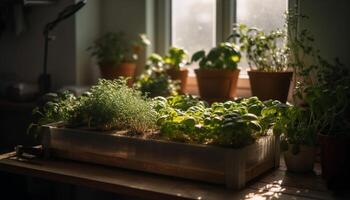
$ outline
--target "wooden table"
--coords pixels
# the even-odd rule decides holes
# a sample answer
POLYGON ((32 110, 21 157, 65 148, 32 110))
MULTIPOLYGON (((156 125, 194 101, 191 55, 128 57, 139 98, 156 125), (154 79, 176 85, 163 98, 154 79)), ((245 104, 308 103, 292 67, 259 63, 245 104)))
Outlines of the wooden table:
POLYGON ((14 153, 0 155, 0 170, 2 171, 34 177, 97 189, 135 197, 141 197, 147 199, 213 199, 217 200, 240 199, 295 199, 344 199, 332 196, 331 192, 327 190, 325 183, 321 178, 318 171, 311 174, 291 174, 285 171, 285 167, 282 166, 279 170, 275 170, 266 174, 249 184, 244 190, 238 191, 227 190, 221 186, 157 175, 121 169, 70 161, 56 160, 47 160, 39 159, 25 160, 17 158, 14 153))

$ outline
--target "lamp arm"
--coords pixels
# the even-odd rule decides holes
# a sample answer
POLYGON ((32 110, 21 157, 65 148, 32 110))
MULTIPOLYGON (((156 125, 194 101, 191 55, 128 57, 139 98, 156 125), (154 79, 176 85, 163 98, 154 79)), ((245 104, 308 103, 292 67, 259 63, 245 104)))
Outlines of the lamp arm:
POLYGON ((55 20, 46 24, 44 31, 44 35, 45 34, 49 32, 55 28, 60 22, 68 18, 73 15, 84 6, 86 5, 87 1, 88 0, 83 0, 81 1, 80 1, 76 4, 71 5, 67 7, 62 11, 60 12, 55 20))
POLYGON ((88 0, 82 0, 77 3, 69 6, 59 13, 57 17, 54 21, 50 22, 44 27, 44 31, 43 31, 45 39, 44 48, 43 72, 44 73, 39 76, 39 89, 41 94, 45 93, 50 91, 51 85, 51 78, 47 71, 48 50, 48 44, 50 40, 50 31, 54 29, 60 22, 68 18, 74 14, 78 11, 84 6, 86 5, 87 1, 88 0))

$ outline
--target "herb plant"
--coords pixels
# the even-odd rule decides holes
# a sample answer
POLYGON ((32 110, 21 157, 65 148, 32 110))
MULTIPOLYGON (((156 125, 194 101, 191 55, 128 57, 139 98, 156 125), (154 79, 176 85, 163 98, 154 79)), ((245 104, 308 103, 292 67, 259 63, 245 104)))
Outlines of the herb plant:
POLYGON ((255 67, 257 71, 270 72, 277 72, 286 71, 288 68, 288 48, 284 44, 286 36, 285 31, 277 29, 272 31, 269 33, 265 33, 264 31, 254 27, 249 27, 243 24, 237 24, 234 29, 234 33, 228 38, 237 38, 240 45, 241 50, 244 51, 251 71, 255 67))
POLYGON ((146 70, 138 79, 136 83, 136 88, 138 89, 144 94, 151 97, 160 96, 167 96, 176 94, 179 86, 177 81, 173 81, 168 75, 164 67, 165 64, 162 57, 157 54, 153 54, 148 58, 148 62, 146 66, 146 70))
POLYGON ((295 84, 296 86, 294 94, 295 101, 301 100, 305 104, 312 114, 315 119, 320 122, 317 128, 319 133, 326 134, 349 134, 350 126, 350 107, 350 71, 348 67, 341 64, 337 58, 332 64, 326 60, 321 56, 319 50, 314 49, 314 39, 310 33, 305 29, 298 32, 297 29, 298 20, 308 18, 291 10, 290 10, 286 17, 286 23, 290 28, 288 33, 289 41, 288 45, 291 50, 291 58, 295 72, 300 78, 295 84))
POLYGON ((113 81, 100 79, 98 84, 92 87, 91 90, 80 97, 75 97, 71 94, 66 93, 61 97, 56 100, 48 102, 44 107, 44 109, 35 109, 41 116, 38 122, 41 125, 52 122, 63 121, 66 126, 85 127, 101 130, 129 130, 135 132, 142 133, 155 128, 156 114, 150 101, 142 96, 140 92, 128 87, 125 79, 117 79, 113 81))
POLYGON ((228 101, 224 103, 215 103, 210 106, 203 102, 190 96, 176 96, 178 97, 161 98, 157 97, 154 101, 154 107, 157 111, 159 116, 157 122, 160 127, 160 132, 161 136, 167 139, 183 142, 205 144, 210 144, 235 148, 239 148, 253 143, 259 136, 267 134, 267 130, 274 125, 274 120, 278 115, 280 111, 276 108, 282 104, 276 101, 264 103, 260 101, 255 97, 244 99, 237 101, 228 101))
POLYGON ((106 65, 106 64, 115 66, 123 62, 134 61, 136 57, 137 58, 136 54, 134 54, 131 43, 130 43, 125 39, 125 35, 121 32, 117 33, 110 32, 105 34, 96 40, 93 45, 88 48, 88 51, 90 51, 92 56, 96 57, 99 64, 102 65, 106 65))
POLYGON ((316 120, 314 115, 309 108, 305 108, 290 106, 285 111, 282 117, 277 120, 274 127, 274 133, 281 136, 281 149, 284 151, 288 150, 290 144, 291 145, 293 154, 298 154, 300 150, 300 145, 313 146, 316 144, 316 138, 319 126, 320 126, 320 121, 316 120))
POLYGON ((223 43, 221 43, 216 47, 212 48, 208 53, 208 54, 203 50, 197 52, 193 54, 191 61, 195 62, 199 61, 199 65, 200 69, 227 69, 232 70, 237 69, 237 65, 240 60, 241 56, 239 49, 235 44, 227 42, 223 43))
POLYGON ((184 49, 175 47, 171 47, 173 48, 170 48, 167 55, 163 58, 164 62, 165 66, 166 64, 167 69, 177 70, 177 71, 187 63, 187 53, 184 49))

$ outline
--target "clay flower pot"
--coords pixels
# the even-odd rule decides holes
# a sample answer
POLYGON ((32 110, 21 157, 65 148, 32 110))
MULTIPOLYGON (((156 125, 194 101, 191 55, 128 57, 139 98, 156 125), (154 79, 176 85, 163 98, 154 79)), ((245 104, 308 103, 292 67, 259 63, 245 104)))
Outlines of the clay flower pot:
POLYGON ((236 96, 237 84, 238 79, 240 71, 239 69, 234 70, 210 69, 196 69, 195 72, 198 84, 199 90, 200 95, 202 99, 207 101, 210 103, 217 101, 223 101, 231 99, 236 96))
POLYGON ((260 100, 270 100, 268 99, 278 100, 285 103, 287 100, 288 95, 291 81, 292 80, 293 72, 289 71, 283 72, 264 72, 253 70, 249 71, 248 72, 252 94, 253 96, 257 96, 260 100))
POLYGON ((133 63, 122 63, 118 65, 117 66, 109 64, 100 64, 100 70, 102 78, 110 80, 116 79, 120 77, 126 77, 130 78, 128 81, 128 85, 132 87, 136 67, 137 66, 133 63))
POLYGON ((287 168, 288 171, 300 173, 309 172, 313 170, 314 166, 315 159, 316 153, 316 148, 313 146, 300 145, 300 150, 297 154, 293 154, 292 151, 292 145, 289 145, 289 149, 284 154, 284 158, 287 168))
POLYGON ((188 69, 182 68, 180 70, 176 70, 172 69, 167 70, 167 74, 171 77, 172 80, 179 81, 180 83, 180 88, 179 92, 180 94, 184 94, 186 92, 186 88, 188 73, 188 69))
POLYGON ((350 159, 349 155, 350 149, 350 136, 338 136, 319 134, 318 137, 321 149, 321 159, 322 177, 327 180, 332 187, 343 187, 349 185, 348 181, 350 177, 350 159))

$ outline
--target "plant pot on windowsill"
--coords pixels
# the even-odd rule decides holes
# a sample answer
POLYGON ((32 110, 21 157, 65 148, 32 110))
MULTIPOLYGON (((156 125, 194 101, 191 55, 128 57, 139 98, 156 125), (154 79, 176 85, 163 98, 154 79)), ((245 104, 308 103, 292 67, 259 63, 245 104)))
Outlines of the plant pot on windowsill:
POLYGON ((329 185, 337 188, 347 186, 349 185, 348 181, 350 177, 350 159, 349 155, 350 149, 350 136, 341 135, 331 135, 319 134, 318 136, 321 149, 321 159, 322 177, 328 181, 329 185))
POLYGON ((184 94, 186 92, 186 88, 188 75, 188 69, 184 68, 180 68, 180 70, 171 69, 167 70, 167 74, 171 77, 171 79, 175 81, 179 81, 180 83, 180 87, 179 92, 180 94, 184 94))
POLYGON ((101 64, 99 65, 102 78, 110 80, 117 79, 120 77, 122 77, 129 78, 128 82, 128 86, 132 86, 134 80, 134 76, 136 67, 135 63, 127 62, 123 62, 125 63, 120 63, 119 65, 109 64, 101 64))
POLYGON ((229 100, 236 96, 237 84, 238 79, 240 71, 237 67, 238 62, 239 63, 241 56, 238 46, 232 43, 227 42, 221 43, 217 46, 213 48, 207 53, 203 50, 197 52, 192 55, 191 62, 199 62, 199 69, 196 69, 195 72, 197 80, 199 92, 202 99, 211 103, 218 101, 222 101, 229 100))
POLYGON ((248 71, 252 94, 253 96, 257 96, 260 100, 267 100, 271 99, 278 100, 282 102, 286 102, 287 100, 288 95, 291 81, 292 80, 293 72, 289 71, 279 72, 266 72, 254 70, 252 70, 248 71))
POLYGON ((299 147, 298 152, 293 153, 293 147, 294 145, 289 144, 288 150, 284 152, 284 158, 286 165, 288 171, 300 173, 309 172, 313 170, 314 166, 316 149, 315 146, 313 146, 299 145, 299 147))
POLYGON ((228 100, 234 98, 236 95, 238 78, 239 76, 240 70, 238 69, 231 70, 227 69, 196 69, 195 72, 198 84, 199 91, 201 98, 211 103, 211 102, 228 100))

